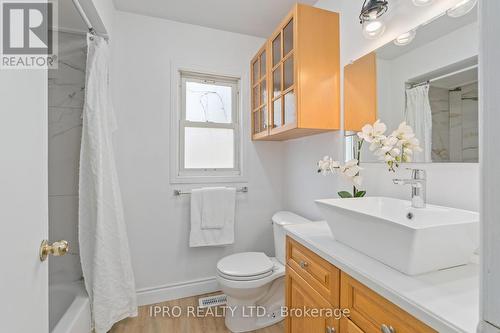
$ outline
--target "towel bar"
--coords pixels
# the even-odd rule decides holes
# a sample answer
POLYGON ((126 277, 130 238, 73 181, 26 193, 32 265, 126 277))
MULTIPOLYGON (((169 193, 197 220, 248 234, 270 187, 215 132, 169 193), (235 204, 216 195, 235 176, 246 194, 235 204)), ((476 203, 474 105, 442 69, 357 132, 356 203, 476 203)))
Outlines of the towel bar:
MULTIPOLYGON (((174 192, 174 196, 188 195, 192 193, 188 191, 184 191, 177 189, 176 189, 172 192, 174 192)), ((238 192, 244 193, 248 192, 248 187, 246 186, 238 188, 235 190, 238 192)))

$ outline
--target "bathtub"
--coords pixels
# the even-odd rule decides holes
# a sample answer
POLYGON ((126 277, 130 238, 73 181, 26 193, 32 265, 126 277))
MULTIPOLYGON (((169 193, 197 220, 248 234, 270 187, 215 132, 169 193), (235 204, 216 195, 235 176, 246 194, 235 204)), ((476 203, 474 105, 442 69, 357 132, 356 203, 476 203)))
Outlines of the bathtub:
POLYGON ((91 317, 89 300, 82 281, 64 284, 55 284, 49 286, 49 324, 51 333, 91 333, 91 317))

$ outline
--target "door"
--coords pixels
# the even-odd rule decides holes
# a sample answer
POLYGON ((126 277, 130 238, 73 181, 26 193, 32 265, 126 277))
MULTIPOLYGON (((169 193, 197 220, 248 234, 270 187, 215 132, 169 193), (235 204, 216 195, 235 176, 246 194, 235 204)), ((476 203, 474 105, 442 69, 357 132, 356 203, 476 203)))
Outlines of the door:
POLYGON ((48 263, 39 261, 39 248, 42 240, 47 238, 48 225, 47 152, 47 90, 48 82, 46 70, 36 69, 0 69, 0 234, 2 238, 2 249, 0 253, 0 311, 1 325, 0 332, 48 332, 48 263))
POLYGON ((255 57, 251 60, 251 84, 252 88, 251 92, 252 110, 252 139, 256 140, 267 136, 268 132, 268 124, 269 120, 268 111, 267 63, 268 62, 267 51, 267 41, 261 48, 255 57))
POLYGON ((271 134, 295 128, 297 123, 296 110, 295 81, 296 73, 294 63, 294 16, 292 11, 283 22, 285 22, 271 38, 271 73, 270 77, 271 91, 271 134))
POLYGON ((286 333, 322 333, 329 332, 333 333, 338 332, 338 322, 331 316, 313 314, 311 311, 307 315, 305 309, 315 309, 318 313, 333 308, 328 302, 291 268, 287 267, 286 282, 286 304, 289 312, 287 317, 286 328, 286 333))

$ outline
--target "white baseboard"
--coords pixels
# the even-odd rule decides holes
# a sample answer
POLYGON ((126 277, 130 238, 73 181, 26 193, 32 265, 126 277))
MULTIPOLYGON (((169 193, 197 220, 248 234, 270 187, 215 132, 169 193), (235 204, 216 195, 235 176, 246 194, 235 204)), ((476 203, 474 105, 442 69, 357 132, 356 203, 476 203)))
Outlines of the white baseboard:
POLYGON ((167 285, 137 290, 137 301, 139 306, 159 303, 171 300, 209 293, 218 291, 220 289, 215 277, 208 277, 210 278, 205 278, 167 285))

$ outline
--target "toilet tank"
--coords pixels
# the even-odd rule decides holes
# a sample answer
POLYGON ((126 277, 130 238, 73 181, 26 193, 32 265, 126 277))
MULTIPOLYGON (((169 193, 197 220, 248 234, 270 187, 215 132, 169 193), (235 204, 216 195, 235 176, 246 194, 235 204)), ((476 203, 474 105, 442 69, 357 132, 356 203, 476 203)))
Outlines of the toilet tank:
POLYGON ((312 221, 293 213, 286 211, 281 211, 274 214, 272 218, 273 226, 274 239, 275 251, 275 255, 278 261, 284 265, 285 265, 286 255, 286 238, 284 228, 287 225, 308 223, 312 221))

